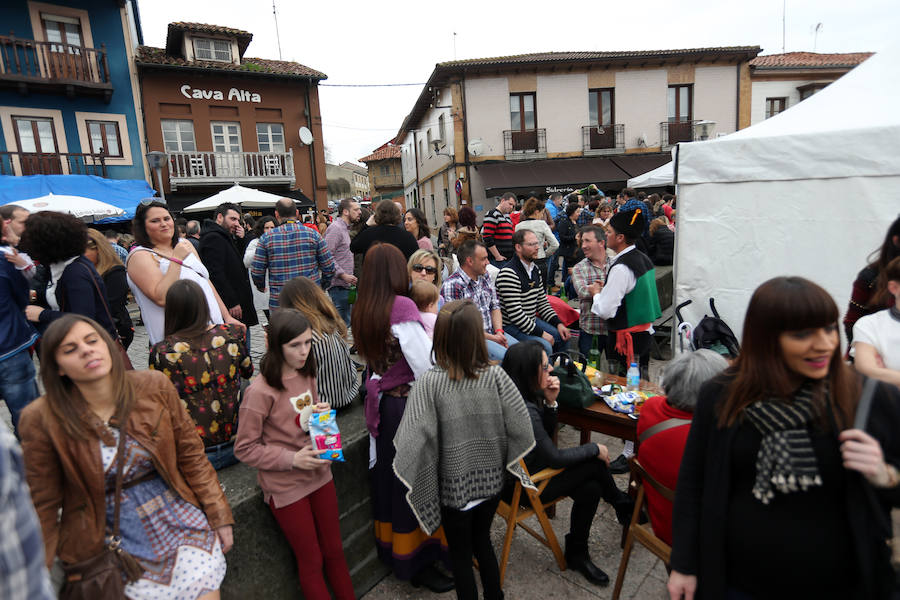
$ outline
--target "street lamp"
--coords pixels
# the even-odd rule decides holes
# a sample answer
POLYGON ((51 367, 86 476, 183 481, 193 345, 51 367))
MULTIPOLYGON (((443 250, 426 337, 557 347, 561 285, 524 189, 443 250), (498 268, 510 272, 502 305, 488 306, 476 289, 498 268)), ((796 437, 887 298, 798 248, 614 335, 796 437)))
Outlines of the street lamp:
POLYGON ((157 182, 161 198, 164 203, 166 202, 162 178, 162 168, 167 162, 168 156, 165 152, 159 151, 150 151, 146 156, 150 168, 154 170, 156 174, 157 182))
POLYGON ((698 137, 700 141, 704 141, 709 139, 713 136, 715 129, 716 125, 716 121, 705 120, 701 120, 696 125, 697 129, 698 137))

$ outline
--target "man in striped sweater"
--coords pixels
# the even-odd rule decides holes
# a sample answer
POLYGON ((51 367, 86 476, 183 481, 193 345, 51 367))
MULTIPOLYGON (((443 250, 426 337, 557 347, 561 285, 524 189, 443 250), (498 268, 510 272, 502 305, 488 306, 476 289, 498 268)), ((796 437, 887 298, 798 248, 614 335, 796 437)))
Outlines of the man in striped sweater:
POLYGON ((548 301, 544 290, 542 276, 534 261, 538 254, 539 242, 533 231, 522 229, 513 233, 512 240, 516 257, 504 265, 497 275, 496 288, 501 310, 505 332, 520 341, 534 339, 542 343, 548 356, 555 351, 562 351, 570 337, 569 329, 562 324, 548 301))
POLYGON ((512 238, 514 231, 514 227, 508 215, 515 208, 516 198, 514 194, 508 192, 503 194, 496 207, 487 213, 484 218, 482 230, 482 237, 489 254, 490 262, 499 268, 513 256, 513 245, 512 238))

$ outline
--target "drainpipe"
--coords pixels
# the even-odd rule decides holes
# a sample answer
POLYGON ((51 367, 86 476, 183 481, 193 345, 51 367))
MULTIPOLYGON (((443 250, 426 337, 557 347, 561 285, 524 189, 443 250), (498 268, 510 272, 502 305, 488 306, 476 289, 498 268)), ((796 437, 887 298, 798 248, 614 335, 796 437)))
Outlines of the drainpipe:
MULTIPOLYGON (((314 143, 307 147, 309 155, 312 181, 312 199, 317 212, 319 208, 317 202, 317 186, 314 143)), ((304 114, 306 118, 308 128, 313 131, 311 119, 310 101, 311 97, 310 90, 313 81, 310 77, 307 81, 305 109, 304 114)), ((324 139, 319 142, 324 144, 324 139)))
POLYGON ((419 209, 419 202, 421 194, 419 178, 419 172, 418 147, 417 134, 416 130, 412 130, 413 138, 414 160, 416 184, 416 194, 414 199, 415 207, 419 209))
POLYGON ((461 93, 461 102, 463 125, 464 147, 464 165, 466 180, 466 186, 468 193, 467 205, 472 206, 472 186, 469 169, 470 166, 468 144, 468 126, 466 110, 465 83, 465 70, 464 68, 460 85, 461 93))
POLYGON ((736 67, 736 112, 735 131, 738 131, 740 127, 740 96, 741 88, 740 90, 741 80, 741 64, 739 61, 736 67))

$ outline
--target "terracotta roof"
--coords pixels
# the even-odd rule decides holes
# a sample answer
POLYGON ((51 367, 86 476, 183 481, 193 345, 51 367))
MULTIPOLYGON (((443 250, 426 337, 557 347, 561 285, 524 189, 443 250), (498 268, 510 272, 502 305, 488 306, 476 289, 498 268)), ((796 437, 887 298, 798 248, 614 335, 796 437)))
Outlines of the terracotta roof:
POLYGON ((581 61, 593 61, 650 58, 660 58, 701 54, 714 54, 760 52, 759 46, 736 46, 734 47, 717 47, 663 50, 627 51, 588 51, 546 52, 496 57, 469 59, 438 63, 437 67, 482 66, 529 63, 543 63, 581 61))
POLYGON ((390 159, 397 159, 401 158, 401 147, 393 145, 388 145, 380 148, 368 156, 358 159, 359 162, 365 163, 390 159))
POLYGON ((242 56, 253 37, 252 33, 243 30, 216 25, 199 23, 185 22, 173 22, 168 24, 167 41, 167 48, 170 48, 169 39, 173 37, 173 34, 186 32, 228 36, 237 38, 240 53, 242 56))
POLYGON ((801 68, 853 68, 869 58, 873 53, 867 52, 828 54, 809 52, 792 52, 788 53, 759 56, 750 61, 751 68, 778 69, 801 68))
POLYGON ((137 65, 151 66, 156 65, 208 70, 229 71, 260 75, 272 75, 292 77, 299 77, 320 80, 326 79, 327 75, 311 68, 295 62, 258 58, 243 57, 239 65, 224 62, 199 60, 189 61, 179 57, 168 55, 164 49, 146 46, 139 46, 137 53, 136 61, 137 65))

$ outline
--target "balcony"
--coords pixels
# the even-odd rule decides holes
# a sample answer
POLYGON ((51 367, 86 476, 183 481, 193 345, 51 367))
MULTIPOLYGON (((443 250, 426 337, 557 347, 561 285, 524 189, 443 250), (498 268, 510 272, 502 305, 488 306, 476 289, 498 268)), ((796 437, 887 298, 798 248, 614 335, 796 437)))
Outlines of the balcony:
POLYGON ((169 178, 171 190, 175 190, 180 186, 200 186, 236 183, 244 184, 248 183, 295 186, 295 179, 292 149, 285 152, 169 152, 169 178))
POLYGON ((371 175, 372 187, 376 188, 396 188, 403 187, 403 181, 400 173, 394 173, 386 175, 371 175))
POLYGON ((668 122, 660 122, 660 144, 663 150, 670 148, 680 142, 691 142, 699 139, 697 129, 698 120, 688 120, 690 121, 668 122))
POLYGON ((11 36, 0 36, 0 85, 17 88, 23 94, 33 91, 43 91, 63 93, 70 97, 77 95, 89 95, 102 96, 108 103, 113 91, 110 77, 105 44, 98 49, 61 43, 55 43, 18 38, 11 36))
POLYGON ((504 155, 507 160, 522 160, 542 158, 546 158, 547 154, 546 145, 546 129, 542 128, 527 130, 503 130, 504 148, 504 155))
POLYGON ((104 154, 70 153, 33 153, 10 151, 0 151, 0 175, 41 175, 70 174, 93 175, 103 177, 107 176, 104 154))
POLYGON ((624 130, 624 124, 612 124, 600 127, 594 125, 582 126, 583 154, 587 156, 625 153, 624 130))

